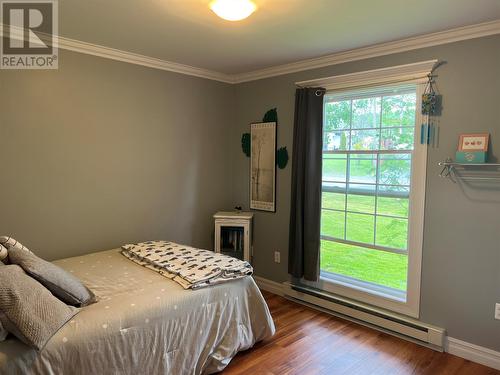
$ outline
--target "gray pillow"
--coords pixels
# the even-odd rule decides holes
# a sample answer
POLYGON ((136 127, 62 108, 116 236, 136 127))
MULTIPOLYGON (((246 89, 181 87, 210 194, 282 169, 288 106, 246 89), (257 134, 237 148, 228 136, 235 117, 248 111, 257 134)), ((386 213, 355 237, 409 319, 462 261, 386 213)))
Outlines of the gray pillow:
POLYGON ((8 252, 7 248, 0 244, 0 263, 6 261, 8 256, 8 252))
POLYGON ((25 274, 23 270, 17 265, 0 266, 0 322, 7 330, 28 345, 38 350, 42 349, 50 338, 69 320, 78 313, 78 309, 66 305, 55 297, 37 281, 25 274))
POLYGON ((6 338, 8 334, 8 332, 3 326, 0 320, 0 342, 5 341, 6 338))
POLYGON ((80 307, 88 305, 96 301, 96 297, 80 280, 61 268, 36 256, 35 254, 16 248, 9 248, 9 259, 11 263, 21 266, 26 273, 38 281, 54 294, 58 298, 67 304, 80 307))
POLYGON ((0 236, 0 245, 3 245, 6 249, 16 248, 30 252, 30 250, 25 246, 21 243, 15 239, 9 236, 0 236))
MULTIPOLYGON (((8 334, 7 330, 4 328, 0 320, 0 342, 4 341, 5 339, 8 334)), ((4 265, 1 261, 0 263, 0 267, 2 267, 4 265)), ((1 244, 0 246, 1 248, 1 244)))

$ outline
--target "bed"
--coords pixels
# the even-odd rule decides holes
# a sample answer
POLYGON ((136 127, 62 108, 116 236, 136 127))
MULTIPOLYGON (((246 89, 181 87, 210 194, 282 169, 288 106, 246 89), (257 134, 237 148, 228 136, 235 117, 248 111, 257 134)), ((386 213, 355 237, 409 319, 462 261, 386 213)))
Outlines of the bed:
POLYGON ((274 335, 275 327, 267 306, 253 279, 248 277, 196 290, 185 290, 177 283, 151 270, 134 263, 120 254, 120 249, 105 251, 61 260, 54 262, 82 280, 99 298, 98 302, 84 308, 52 337, 42 351, 37 352, 11 336, 5 341, 0 343, 0 374, 209 374, 223 370, 237 352, 250 348, 257 342, 274 335))

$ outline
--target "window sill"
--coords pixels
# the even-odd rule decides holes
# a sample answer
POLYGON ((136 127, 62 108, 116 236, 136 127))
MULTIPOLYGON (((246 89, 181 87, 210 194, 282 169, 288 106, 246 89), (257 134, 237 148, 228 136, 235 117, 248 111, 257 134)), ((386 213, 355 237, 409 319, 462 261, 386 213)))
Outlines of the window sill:
POLYGON ((328 283, 354 289, 364 293, 372 294, 373 295, 403 303, 406 303, 406 292, 398 289, 388 287, 342 275, 323 271, 321 271, 320 280, 324 283, 328 283))
POLYGON ((407 292, 363 281, 342 275, 321 271, 320 277, 317 282, 313 282, 302 279, 301 283, 324 291, 330 293, 381 308, 415 318, 419 319, 419 311, 418 300, 412 300, 409 296, 407 292))

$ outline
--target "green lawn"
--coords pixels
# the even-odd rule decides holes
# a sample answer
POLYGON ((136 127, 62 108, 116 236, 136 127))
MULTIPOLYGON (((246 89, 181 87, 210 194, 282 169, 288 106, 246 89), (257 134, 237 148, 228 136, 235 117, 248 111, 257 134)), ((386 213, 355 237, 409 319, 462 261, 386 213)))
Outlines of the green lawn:
POLYGON ((320 261, 322 270, 352 277, 363 280, 402 290, 406 290, 407 260, 405 255, 383 252, 327 241, 321 241, 321 254, 320 261))
MULTIPOLYGON (((363 243, 406 250, 407 242, 409 199, 402 197, 377 197, 366 195, 358 195, 329 192, 323 192, 322 203, 323 208, 343 210, 347 209, 348 213, 328 210, 322 210, 321 225, 321 234, 363 243), (375 222, 375 208, 378 215, 375 222), (398 218, 379 216, 390 215, 398 218)), ((321 269, 328 271, 403 290, 406 290, 407 268, 407 256, 403 255, 369 249, 361 247, 326 241, 322 241, 321 248, 321 269)), ((330 159, 324 166, 324 174, 337 177, 341 176, 345 168, 346 161, 341 159, 330 159)), ((367 176, 374 175, 371 160, 362 160, 354 163, 358 168, 355 173, 367 176)))

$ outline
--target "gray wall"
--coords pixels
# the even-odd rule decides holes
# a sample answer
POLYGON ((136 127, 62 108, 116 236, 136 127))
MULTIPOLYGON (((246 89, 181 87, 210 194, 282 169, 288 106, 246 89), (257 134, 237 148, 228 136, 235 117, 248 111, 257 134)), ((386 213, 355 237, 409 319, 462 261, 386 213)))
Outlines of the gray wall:
MULTIPOLYGON (((249 123, 260 120, 267 109, 278 107, 278 146, 285 146, 292 152, 294 97, 294 82, 299 81, 433 59, 445 60, 449 63, 438 70, 438 87, 443 96, 443 112, 440 121, 441 134, 439 147, 429 149, 428 156, 427 189, 421 299, 421 317, 423 321, 446 328, 450 336, 500 351, 500 321, 493 319, 495 302, 500 302, 500 182, 492 189, 462 187, 439 177, 438 162, 455 154, 459 133, 480 131, 492 133, 493 154, 500 155, 500 35, 337 65, 237 85, 236 98, 237 126, 234 131, 233 152, 236 160, 235 171, 234 203, 248 208, 248 179, 249 159, 245 157, 238 145, 242 133, 249 130, 249 123)), ((256 212, 254 239, 255 271, 257 275, 279 282, 287 280, 288 228, 291 174, 291 164, 277 173, 277 213, 256 212), (273 251, 281 251, 281 264, 273 263, 273 251)))
POLYGON ((212 248, 212 213, 231 206, 230 161, 226 153, 233 140, 227 130, 232 123, 234 87, 226 84, 75 53, 61 51, 58 71, 0 71, 0 161, 2 180, 0 184, 0 234, 11 234, 47 259, 61 258, 94 251, 118 247, 126 242, 150 239, 168 239, 198 246, 212 248))

